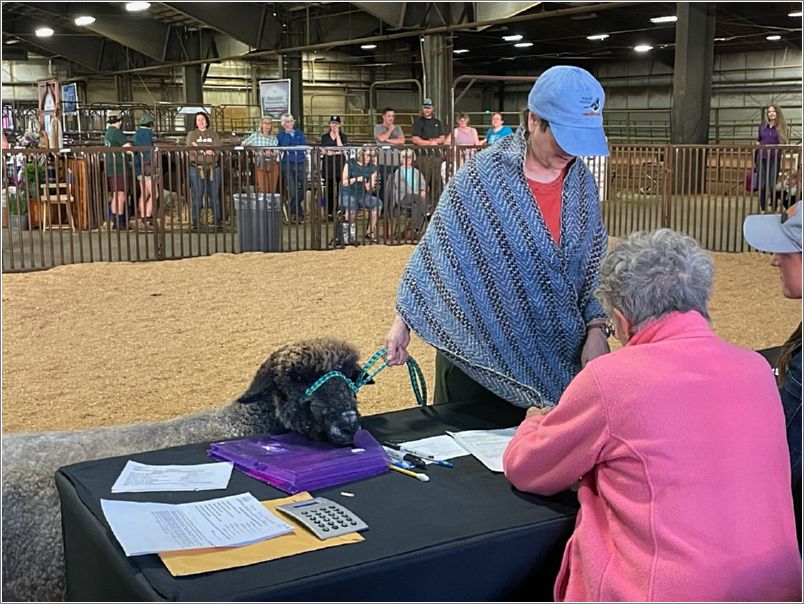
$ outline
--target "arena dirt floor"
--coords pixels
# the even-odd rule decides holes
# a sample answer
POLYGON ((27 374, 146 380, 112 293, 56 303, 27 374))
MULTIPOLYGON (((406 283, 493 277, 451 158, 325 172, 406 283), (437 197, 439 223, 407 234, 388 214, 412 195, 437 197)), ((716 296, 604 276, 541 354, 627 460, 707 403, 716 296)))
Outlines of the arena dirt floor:
MULTIPOLYGON (((413 247, 372 246, 329 252, 224 255, 159 263, 82 264, 56 268, 45 272, 2 275, 2 432, 75 429, 167 418, 227 403, 245 390, 257 368, 271 351, 292 340, 329 335, 355 343, 364 362, 382 345, 392 318, 396 285, 413 247)), ((778 271, 768 265, 769 257, 758 253, 716 254, 716 288, 711 307, 715 330, 727 340, 752 349, 781 344, 800 321, 801 303, 781 297, 778 271)), ((364 416, 416 405, 405 368, 393 368, 378 374, 376 385, 360 390, 359 401, 364 416)), ((423 368, 428 384, 432 387, 434 352, 415 337, 409 350, 423 368)))

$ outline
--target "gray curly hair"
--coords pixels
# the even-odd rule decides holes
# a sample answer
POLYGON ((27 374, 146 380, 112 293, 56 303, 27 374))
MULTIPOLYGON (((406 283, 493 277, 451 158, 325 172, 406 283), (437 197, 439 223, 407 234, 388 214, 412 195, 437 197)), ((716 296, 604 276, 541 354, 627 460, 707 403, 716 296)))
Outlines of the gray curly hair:
POLYGON ((601 268, 601 282, 595 294, 608 314, 615 308, 621 311, 627 320, 631 322, 633 331, 637 332, 649 322, 672 312, 696 311, 709 320, 707 304, 711 295, 714 267, 711 255, 700 247, 695 239, 666 228, 650 232, 635 232, 611 250, 601 268))

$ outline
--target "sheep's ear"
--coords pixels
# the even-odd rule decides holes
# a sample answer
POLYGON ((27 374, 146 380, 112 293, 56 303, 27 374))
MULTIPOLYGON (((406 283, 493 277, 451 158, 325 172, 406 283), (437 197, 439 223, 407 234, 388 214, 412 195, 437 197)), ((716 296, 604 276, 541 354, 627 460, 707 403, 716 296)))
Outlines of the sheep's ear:
POLYGON ((262 401, 269 401, 272 393, 277 387, 276 383, 271 374, 266 371, 258 371, 249 387, 236 401, 240 403, 254 403, 262 401))

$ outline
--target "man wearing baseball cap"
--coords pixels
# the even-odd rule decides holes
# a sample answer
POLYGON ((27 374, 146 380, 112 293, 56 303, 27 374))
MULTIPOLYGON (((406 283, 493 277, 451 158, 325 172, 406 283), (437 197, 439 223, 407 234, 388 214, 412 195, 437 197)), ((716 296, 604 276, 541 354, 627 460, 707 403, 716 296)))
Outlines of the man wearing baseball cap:
POLYGON ((512 404, 523 408, 518 416, 524 418, 525 407, 538 406, 550 410, 584 363, 608 351, 605 311, 593 295, 598 284, 600 266, 608 244, 594 177, 579 156, 609 154, 601 119, 605 98, 601 84, 586 70, 570 66, 555 66, 540 75, 528 96, 528 109, 517 132, 469 158, 448 183, 422 239, 410 259, 399 286, 395 318, 386 340, 388 365, 405 363, 411 330, 436 349, 435 403, 454 402, 475 403, 499 410, 500 416, 510 417, 512 404))
MULTIPOLYGON (((749 245, 763 252, 772 253, 770 264, 779 269, 782 293, 788 299, 802 299, 802 202, 800 201, 781 214, 752 215, 745 218, 743 230, 745 238, 749 245)), ((786 420, 787 434, 791 465, 792 488, 798 537, 800 547, 802 532, 802 507, 801 490, 802 468, 801 464, 802 454, 802 328, 801 323, 783 345, 775 364, 775 369, 786 420)))
MULTIPOLYGON (((446 132, 442 123, 434 114, 433 101, 429 98, 424 98, 422 105, 422 115, 415 120, 412 127, 412 143, 421 147, 433 147, 445 144, 446 132)), ((417 155, 416 165, 426 179, 429 189, 434 200, 438 199, 441 193, 443 185, 441 178, 441 165, 443 161, 440 149, 423 149, 417 155)))
MULTIPOLYGON (((126 170, 124 154, 120 152, 106 154, 105 166, 107 179, 108 189, 112 194, 111 202, 112 222, 112 229, 127 229, 126 202, 126 170)), ((104 138, 104 146, 112 148, 131 147, 132 145, 122 131, 122 114, 112 114, 107 117, 108 126, 104 138)))

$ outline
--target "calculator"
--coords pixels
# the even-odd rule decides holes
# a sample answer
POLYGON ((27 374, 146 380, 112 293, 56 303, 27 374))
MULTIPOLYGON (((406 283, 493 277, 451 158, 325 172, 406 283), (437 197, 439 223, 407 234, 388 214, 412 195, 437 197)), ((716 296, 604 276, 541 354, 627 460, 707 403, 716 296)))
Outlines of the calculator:
POLYGON ((322 540, 368 529, 368 525, 356 515, 342 505, 322 497, 316 497, 312 499, 276 506, 278 510, 294 518, 317 537, 322 540))

